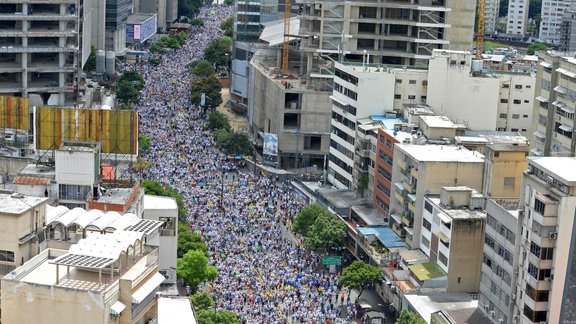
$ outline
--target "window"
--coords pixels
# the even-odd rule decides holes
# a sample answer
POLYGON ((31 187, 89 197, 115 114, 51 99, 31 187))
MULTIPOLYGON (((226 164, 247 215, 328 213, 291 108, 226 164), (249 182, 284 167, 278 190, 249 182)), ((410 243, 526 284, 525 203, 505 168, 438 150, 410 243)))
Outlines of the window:
POLYGON ((531 87, 531 85, 526 85, 525 87, 528 89, 532 88, 531 87))
POLYGON ((524 103, 529 103, 531 101, 527 100, 524 100, 524 103))
POLYGON ((508 84, 502 84, 502 88, 508 88, 511 86, 508 84))
POLYGON ((395 94, 394 97, 394 99, 399 100, 401 99, 401 94, 395 94))
POLYGON ((447 260, 448 261, 446 256, 443 253, 439 252, 438 255, 438 259, 443 265, 448 266, 447 260))
POLYGON ((428 85, 428 81, 427 80, 423 80, 422 83, 423 86, 427 86, 428 85))
POLYGON ((390 140, 386 140, 385 145, 387 148, 392 148, 392 142, 390 140))
POLYGON ((523 115, 523 118, 528 118, 529 116, 530 115, 525 115, 527 114, 523 115))
POLYGON ((508 99, 502 99, 501 98, 500 103, 508 103, 508 99))
POLYGON ((429 248, 430 244, 430 242, 426 237, 422 237, 421 240, 422 245, 426 247, 427 248, 429 248))
POLYGON ((522 85, 515 85, 515 89, 522 89, 522 85))
POLYGON ((545 204, 541 201, 537 199, 535 199, 534 204, 534 210, 542 215, 544 215, 545 209, 545 204))
POLYGON ((518 114, 512 114, 512 119, 519 119, 520 117, 520 115, 518 114))
POLYGON ((515 185, 515 177, 504 177, 504 186, 509 186, 514 187, 515 185))
POLYGON ((395 82, 397 84, 402 84, 402 80, 400 79, 396 79, 395 82))
POLYGON ((424 228, 425 228, 429 231, 431 231, 431 224, 428 220, 424 219, 423 220, 423 224, 424 228))
POLYGON ((386 196, 389 197, 390 197, 390 190, 383 185, 380 181, 377 181, 377 189, 386 196))
POLYGON ((507 114, 505 113, 500 113, 499 117, 505 119, 507 118, 507 114))
POLYGON ((554 248, 541 248, 541 253, 540 258, 543 260, 552 260, 553 258, 554 248))
POLYGON ((433 208, 431 204, 427 201, 426 200, 424 205, 426 206, 424 206, 427 211, 432 214, 433 212, 433 208))
POLYGON ((517 99, 514 99, 513 102, 515 104, 521 104, 521 100, 517 99))
POLYGON ((487 233, 485 236, 485 244, 489 246, 493 249, 494 249, 495 245, 495 243, 492 237, 490 237, 487 233))
POLYGON ((416 80, 409 80, 409 84, 416 84, 416 80))
POLYGON ((414 95, 409 95, 408 98, 410 100, 414 100, 416 96, 414 95))
POLYGON ((492 269, 492 259, 490 258, 485 254, 483 256, 483 263, 487 265, 488 267, 492 269))
POLYGON ((0 261, 7 262, 14 262, 15 260, 15 255, 13 251, 0 250, 0 261))

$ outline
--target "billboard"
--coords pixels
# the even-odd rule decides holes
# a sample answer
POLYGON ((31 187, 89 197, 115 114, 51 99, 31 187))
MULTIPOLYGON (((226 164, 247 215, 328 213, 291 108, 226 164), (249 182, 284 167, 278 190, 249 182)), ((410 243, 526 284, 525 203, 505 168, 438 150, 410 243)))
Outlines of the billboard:
POLYGON ((30 130, 30 122, 29 105, 28 98, 24 98, 11 96, 0 96, 0 129, 4 129, 6 128, 13 129, 30 130))
POLYGON ((123 110, 104 110, 44 107, 37 107, 35 114, 35 140, 37 150, 54 150, 60 147, 63 141, 82 142, 100 142, 102 153, 112 153, 137 155, 138 127, 138 116, 135 111, 123 110))
POLYGON ((140 40, 141 36, 141 25, 134 25, 134 35, 133 39, 136 40, 140 40))
POLYGON ((276 134, 268 133, 264 133, 263 155, 273 156, 277 156, 278 154, 278 138, 276 134))

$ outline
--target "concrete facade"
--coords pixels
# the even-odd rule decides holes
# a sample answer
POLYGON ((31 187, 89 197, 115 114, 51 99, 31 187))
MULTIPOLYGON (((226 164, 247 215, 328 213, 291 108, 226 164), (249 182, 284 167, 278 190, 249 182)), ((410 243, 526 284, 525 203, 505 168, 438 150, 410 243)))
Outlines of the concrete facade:
POLYGON ((483 193, 488 197, 507 199, 516 199, 520 196, 521 190, 522 173, 527 167, 526 157, 528 153, 529 146, 517 146, 505 144, 489 144, 487 148, 485 156, 486 165, 484 171, 484 176, 483 193))
POLYGON ((497 21, 499 17, 500 0, 487 0, 486 3, 485 26, 485 34, 492 34, 496 31, 497 21))
POLYGON ((80 17, 83 7, 90 8, 90 0, 87 3, 67 0, 31 3, 23 0, 0 4, 0 20, 2 24, 0 30, 0 53, 1 57, 0 72, 3 76, 0 81, 0 94, 33 97, 44 105, 72 105, 76 98, 75 91, 77 86, 76 73, 88 57, 90 49, 90 43, 85 37, 91 25, 90 16, 80 17), (85 25, 81 26, 81 20, 85 25))
POLYGON ((574 156, 576 152, 576 137, 574 137, 574 131, 576 120, 574 99, 576 99, 576 59, 570 57, 570 53, 556 52, 549 53, 539 53, 540 63, 538 67, 535 99, 533 109, 533 136, 531 140, 531 155, 542 156, 574 156))
POLYGON ((576 51, 576 3, 572 3, 570 7, 566 10, 562 19, 562 23, 560 31, 560 44, 559 49, 563 51, 576 51))
POLYGON ((529 11, 529 0, 513 0, 508 2, 508 9, 506 29, 506 34, 511 35, 515 35, 523 38, 525 34, 527 34, 528 15, 529 11))
POLYGON ((560 31, 565 10, 570 7, 571 1, 569 0, 553 0, 549 1, 543 1, 541 9, 541 18, 539 34, 539 39, 544 42, 556 45, 560 45, 560 31))
POLYGON ((460 147, 445 145, 432 145, 398 144, 394 148, 394 156, 392 178, 392 199, 390 207, 390 223, 392 228, 399 236, 404 237, 406 241, 411 247, 416 248, 420 246, 424 195, 440 195, 441 188, 449 186, 467 186, 473 189, 480 191, 482 187, 484 163, 484 155, 460 147))

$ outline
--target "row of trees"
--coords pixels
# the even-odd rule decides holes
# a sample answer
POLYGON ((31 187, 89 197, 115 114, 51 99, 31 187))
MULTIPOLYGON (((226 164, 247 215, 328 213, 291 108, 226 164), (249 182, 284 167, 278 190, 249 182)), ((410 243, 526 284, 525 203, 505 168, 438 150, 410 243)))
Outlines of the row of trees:
POLYGON ((150 47, 150 52, 154 53, 159 52, 166 48, 176 49, 180 49, 186 42, 188 38, 188 34, 184 32, 179 33, 162 37, 155 43, 150 47))
POLYGON ((221 148, 224 153, 231 155, 251 155, 254 150, 253 145, 247 133, 234 131, 231 127, 228 119, 224 114, 218 111, 214 111, 208 116, 207 127, 214 135, 217 145, 221 148))
POLYGON ((196 316, 197 321, 201 324, 219 324, 223 323, 230 324, 238 324, 239 321, 236 315, 232 312, 227 310, 223 310, 215 311, 215 302, 209 294, 205 292, 197 292, 189 298, 193 306, 196 316))

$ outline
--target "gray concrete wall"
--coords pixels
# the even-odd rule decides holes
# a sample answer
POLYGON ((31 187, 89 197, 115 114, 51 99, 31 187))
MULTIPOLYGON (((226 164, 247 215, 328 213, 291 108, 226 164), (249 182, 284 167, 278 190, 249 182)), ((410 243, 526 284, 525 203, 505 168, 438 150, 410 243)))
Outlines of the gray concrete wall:
POLYGON ((1 186, 6 180, 6 176, 8 177, 8 181, 11 182, 18 173, 22 170, 29 164, 34 163, 34 160, 30 158, 10 157, 0 156, 0 176, 3 180, 0 184, 1 186))

